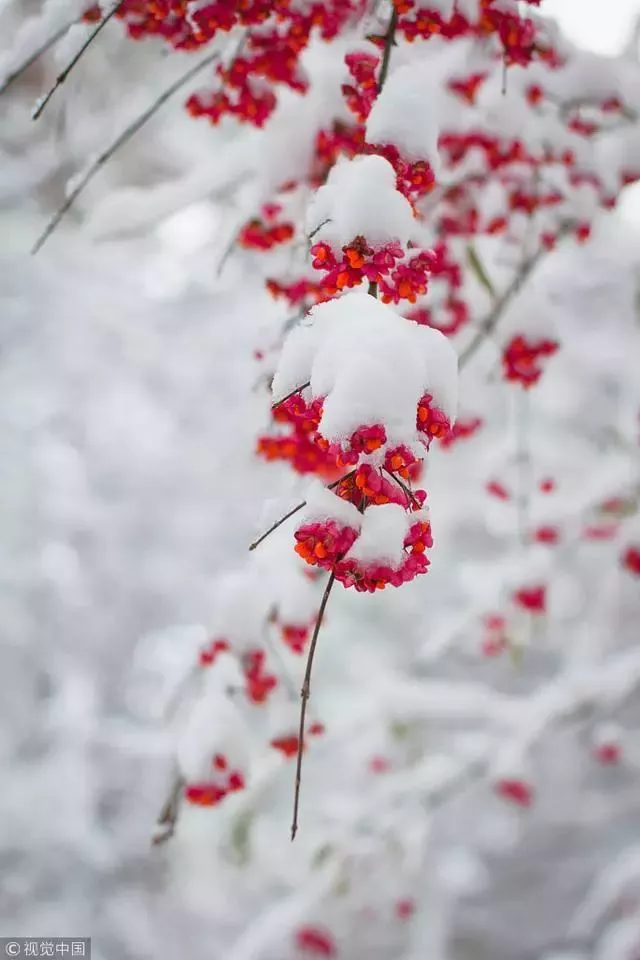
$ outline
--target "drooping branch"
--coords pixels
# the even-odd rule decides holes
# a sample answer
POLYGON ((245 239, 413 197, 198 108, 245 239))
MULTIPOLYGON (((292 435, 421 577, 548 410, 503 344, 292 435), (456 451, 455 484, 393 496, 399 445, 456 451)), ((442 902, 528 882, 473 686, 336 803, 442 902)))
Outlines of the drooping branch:
POLYGON ((32 116, 34 120, 38 119, 58 89, 66 80, 84 54, 107 24, 115 15, 124 4, 126 0, 119 0, 96 26, 86 39, 82 46, 64 69, 56 78, 54 84, 45 96, 38 100, 37 104, 32 116))
POLYGON ((66 214, 106 162, 145 125, 166 102, 202 70, 216 61, 220 55, 219 51, 211 53, 183 74, 175 81, 155 100, 153 104, 131 123, 91 165, 75 188, 70 194, 51 220, 32 248, 32 254, 36 254, 55 230, 66 214))
POLYGON ((304 747, 304 735, 307 705, 309 699, 312 668, 318 638, 325 611, 331 591, 335 582, 335 567, 331 573, 322 598, 308 653, 303 683, 300 694, 301 698, 300 719, 298 737, 293 815, 291 829, 291 841, 295 840, 298 827, 299 804, 301 783, 302 765, 302 758, 304 747))
POLYGON ((80 22, 82 18, 78 17, 66 23, 60 27, 45 41, 25 60, 7 76, 0 86, 0 96, 6 92, 12 85, 19 78, 43 55, 49 50, 75 25, 80 22))

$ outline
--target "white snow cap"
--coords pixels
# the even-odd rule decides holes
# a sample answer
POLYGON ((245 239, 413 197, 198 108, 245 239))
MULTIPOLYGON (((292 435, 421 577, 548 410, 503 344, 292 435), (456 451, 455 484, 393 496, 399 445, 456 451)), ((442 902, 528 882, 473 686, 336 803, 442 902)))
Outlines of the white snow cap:
POLYGON ((416 415, 418 402, 425 392, 431 393, 435 402, 452 421, 455 417, 457 402, 457 356, 447 338, 438 331, 413 323, 371 296, 356 291, 316 306, 310 312, 308 325, 293 332, 285 343, 273 384, 274 397, 282 397, 294 386, 310 381, 312 395, 326 397, 319 430, 330 441, 345 441, 358 427, 380 423, 384 425, 389 443, 412 443, 416 438, 416 415))
POLYGON ((362 521, 362 516, 354 505, 338 496, 329 490, 318 480, 313 480, 310 484, 306 497, 306 505, 304 509, 302 523, 320 522, 330 519, 336 520, 341 524, 356 530, 360 529, 362 521))
POLYGON ((412 162, 423 160, 428 161, 436 175, 439 167, 438 142, 440 127, 438 102, 433 91, 433 70, 418 62, 400 67, 389 76, 382 91, 373 106, 366 125, 366 138, 369 143, 381 145, 391 144, 397 147, 403 159, 412 162))
POLYGON ((328 242, 334 249, 338 249, 362 235, 372 247, 376 248, 397 239, 404 247, 417 231, 411 204, 396 188, 396 175, 390 163, 380 156, 362 156, 349 160, 343 159, 333 167, 325 183, 317 192, 310 205, 307 225, 314 242, 328 242))
POLYGON ((413 519, 400 505, 391 503, 374 507, 364 512, 360 537, 346 555, 347 559, 352 559, 363 565, 369 565, 375 563, 385 563, 395 570, 401 566, 405 558, 403 546, 404 538, 413 519))

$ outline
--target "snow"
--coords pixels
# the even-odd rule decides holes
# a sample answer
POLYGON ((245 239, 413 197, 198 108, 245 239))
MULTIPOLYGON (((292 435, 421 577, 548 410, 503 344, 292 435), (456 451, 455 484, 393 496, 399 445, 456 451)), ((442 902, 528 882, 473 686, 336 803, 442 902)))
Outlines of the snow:
POLYGON ((433 81, 432 69, 421 64, 416 63, 402 66, 390 74, 370 113, 366 127, 366 138, 369 143, 382 145, 391 144, 398 148, 403 158, 412 162, 425 159, 432 167, 437 179, 439 170, 438 138, 442 124, 437 90, 430 85, 433 81))
POLYGON ((313 480, 310 484, 306 494, 306 505, 302 514, 303 518, 301 523, 323 522, 329 519, 333 519, 346 526, 359 531, 362 520, 362 516, 354 505, 338 496, 329 490, 319 481, 313 480))
POLYGON ((394 570, 401 566, 405 558, 403 542, 412 519, 399 504, 386 504, 369 509, 364 514, 359 538, 347 553, 346 558, 358 561, 364 567, 378 562, 388 564, 394 570))
POLYGON ((325 184, 317 191, 310 204, 307 219, 308 233, 313 235, 313 243, 328 242, 336 252, 360 235, 375 249, 395 239, 404 247, 416 232, 412 208, 404 196, 397 191, 395 172, 388 161, 378 156, 362 156, 350 160, 342 159, 332 169, 325 184))
POLYGON ((457 358, 447 338, 439 332, 410 322, 376 299, 357 291, 352 291, 339 298, 315 306, 310 312, 308 323, 293 330, 285 343, 273 384, 274 398, 284 396, 293 387, 310 380, 312 395, 325 397, 320 431, 328 440, 345 441, 357 427, 379 423, 384 425, 389 442, 413 442, 416 436, 415 426, 417 405, 424 392, 430 392, 447 415, 454 417, 457 403, 457 358))
POLYGON ((315 315, 313 310, 309 317, 290 331, 279 357, 278 364, 272 383, 272 392, 275 403, 310 380, 313 366, 313 360, 319 344, 322 331, 320 325, 313 322, 315 315))

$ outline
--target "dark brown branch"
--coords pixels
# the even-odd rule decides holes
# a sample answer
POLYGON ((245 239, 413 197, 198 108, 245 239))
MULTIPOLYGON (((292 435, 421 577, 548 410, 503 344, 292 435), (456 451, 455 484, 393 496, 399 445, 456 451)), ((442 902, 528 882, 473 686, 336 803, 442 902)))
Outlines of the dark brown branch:
POLYGON ((45 53, 50 49, 76 24, 80 22, 82 18, 78 17, 62 26, 38 48, 18 67, 8 75, 0 86, 0 96, 5 93, 18 78, 25 72, 45 53))
MULTIPOLYGON (((278 520, 267 530, 254 541, 250 544, 249 549, 251 551, 255 550, 267 537, 277 529, 288 519, 297 513, 306 505, 307 501, 305 500, 294 507, 278 520)), ((328 484, 327 489, 333 490, 341 483, 353 475, 354 471, 351 471, 329 485, 328 484)))
POLYGON ((57 90, 66 80, 69 75, 89 47, 107 24, 124 4, 126 0, 118 0, 114 7, 108 12, 89 35, 78 51, 61 73, 57 76, 53 86, 46 95, 46 96, 40 99, 32 116, 33 121, 38 119, 57 90))
POLYGON ((32 254, 36 254, 42 247, 75 202, 105 163, 151 119, 164 103, 168 100, 203 69, 219 59, 219 51, 210 54, 197 64, 193 66, 166 89, 162 95, 145 111, 123 131, 89 168, 79 183, 66 200, 49 223, 32 248, 32 254))
POLYGON ((310 381, 308 381, 297 387, 291 391, 285 396, 272 404, 272 410, 274 410, 296 394, 302 391, 310 386, 310 381))
POLYGON ((304 735, 307 703, 309 699, 312 668, 318 638, 325 611, 331 591, 335 581, 335 567, 331 573, 324 592, 320 606, 317 620, 315 625, 307 658, 305 673, 300 695, 301 701, 296 770, 293 815, 291 829, 291 841, 295 840, 298 827, 298 818, 302 768, 302 758, 304 747, 304 735))
POLYGON ((379 94, 382 90, 387 78, 390 63, 391 51, 395 41, 395 34, 397 22, 397 10, 394 3, 392 12, 386 35, 380 74, 378 85, 378 92, 379 94))

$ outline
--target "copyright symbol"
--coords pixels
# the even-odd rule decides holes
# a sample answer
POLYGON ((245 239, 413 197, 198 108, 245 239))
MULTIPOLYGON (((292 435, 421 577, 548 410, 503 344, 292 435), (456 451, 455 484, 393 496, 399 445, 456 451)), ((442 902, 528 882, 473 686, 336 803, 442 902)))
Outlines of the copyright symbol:
POLYGON ((5 952, 8 956, 15 957, 19 956, 21 949, 20 943, 13 941, 6 944, 5 952))

